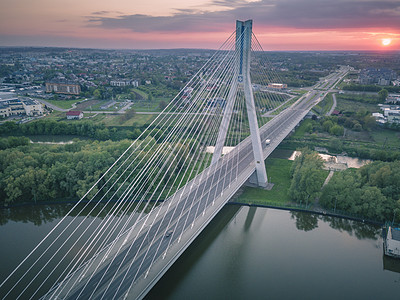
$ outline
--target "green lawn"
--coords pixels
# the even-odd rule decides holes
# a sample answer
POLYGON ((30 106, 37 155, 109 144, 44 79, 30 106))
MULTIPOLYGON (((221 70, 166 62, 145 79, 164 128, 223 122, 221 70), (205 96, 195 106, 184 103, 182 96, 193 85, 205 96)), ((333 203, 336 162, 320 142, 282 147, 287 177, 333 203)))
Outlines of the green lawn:
POLYGON ((306 131, 308 124, 312 123, 312 120, 310 119, 306 119, 300 123, 300 125, 296 130, 291 136, 293 138, 303 138, 306 132, 306 131))
POLYGON ((131 126, 140 127, 147 124, 150 124, 153 119, 158 115, 154 114, 150 114, 146 115, 140 114, 135 114, 132 118, 127 120, 123 120, 123 115, 99 115, 92 119, 94 120, 102 123, 106 126, 131 126))
POLYGON ((72 108, 72 105, 77 102, 81 101, 82 99, 78 100, 45 100, 48 102, 60 108, 64 109, 68 109, 72 108))
POLYGON ((245 187, 243 192, 236 201, 244 203, 282 206, 290 205, 290 199, 287 193, 290 186, 290 172, 291 166, 293 162, 286 159, 268 158, 266 161, 266 165, 268 177, 270 182, 274 183, 273 189, 269 191, 258 188, 249 187, 245 187))
POLYGON ((390 147, 399 148, 400 146, 400 133, 392 130, 380 128, 377 129, 372 131, 371 130, 370 134, 375 142, 378 144, 383 146, 385 143, 385 147, 390 147))
POLYGON ((352 112, 356 112, 361 108, 359 107, 363 107, 368 111, 372 113, 373 112, 378 112, 380 111, 379 107, 375 104, 364 103, 353 101, 346 100, 344 99, 338 98, 338 94, 336 95, 337 101, 337 110, 342 111, 352 112))

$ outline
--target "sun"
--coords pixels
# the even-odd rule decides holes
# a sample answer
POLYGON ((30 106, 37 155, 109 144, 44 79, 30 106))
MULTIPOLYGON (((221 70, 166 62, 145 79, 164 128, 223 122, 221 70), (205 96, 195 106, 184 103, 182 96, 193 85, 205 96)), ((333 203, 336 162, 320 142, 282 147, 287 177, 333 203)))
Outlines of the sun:
POLYGON ((391 44, 392 40, 392 39, 389 38, 385 38, 381 40, 383 46, 389 46, 391 44))

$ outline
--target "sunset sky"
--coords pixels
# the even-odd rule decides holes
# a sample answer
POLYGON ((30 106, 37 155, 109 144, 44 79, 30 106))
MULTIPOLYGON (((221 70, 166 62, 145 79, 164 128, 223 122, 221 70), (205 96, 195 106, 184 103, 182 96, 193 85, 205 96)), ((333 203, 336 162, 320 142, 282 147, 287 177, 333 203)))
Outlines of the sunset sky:
POLYGON ((0 46, 59 46, 64 47, 146 49, 163 48, 218 48, 235 29, 235 20, 253 19, 253 29, 264 50, 400 50, 400 0, 216 0, 90 0, 0 0, 0 46))

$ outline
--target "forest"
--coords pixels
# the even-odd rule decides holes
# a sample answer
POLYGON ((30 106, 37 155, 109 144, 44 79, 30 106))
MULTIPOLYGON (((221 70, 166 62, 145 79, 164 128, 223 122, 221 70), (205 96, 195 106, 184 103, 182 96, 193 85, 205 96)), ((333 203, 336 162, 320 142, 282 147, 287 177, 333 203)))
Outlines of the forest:
POLYGON ((381 222, 388 221, 400 222, 400 160, 389 162, 376 161, 357 169, 351 169, 335 172, 328 184, 323 187, 322 186, 328 172, 322 170, 323 161, 316 152, 303 148, 301 150, 302 154, 296 158, 293 164, 291 172, 291 185, 289 191, 291 198, 297 202, 305 205, 316 202, 319 198, 319 204, 324 208, 337 213, 358 217, 381 222))
POLYGON ((394 221, 398 223, 400 220, 400 160, 392 162, 385 162, 377 161, 366 165, 359 169, 349 169, 340 172, 336 172, 329 184, 324 187, 321 194, 320 203, 323 207, 336 210, 343 211, 369 219, 381 221, 394 221))
POLYGON ((77 200, 84 195, 87 191, 97 180, 131 143, 127 140, 117 142, 107 141, 103 142, 95 141, 83 141, 75 140, 73 144, 58 145, 29 144, 6 149, 0 151, 0 205, 45 201, 49 202, 69 199, 77 200))

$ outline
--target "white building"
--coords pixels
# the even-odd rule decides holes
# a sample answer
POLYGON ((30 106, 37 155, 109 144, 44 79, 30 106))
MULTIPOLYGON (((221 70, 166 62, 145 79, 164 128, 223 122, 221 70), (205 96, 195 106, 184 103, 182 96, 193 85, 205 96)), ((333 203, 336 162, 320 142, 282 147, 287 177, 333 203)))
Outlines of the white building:
POLYGON ((385 103, 391 103, 395 104, 400 103, 400 94, 389 94, 385 101, 385 103))
POLYGON ((25 99, 21 101, 25 110, 26 115, 29 116, 36 116, 43 115, 43 107, 41 103, 35 100, 31 99, 25 99))
POLYGON ((386 255, 394 257, 399 257, 400 259, 400 228, 394 228, 390 226, 387 229, 387 231, 386 238, 384 242, 384 251, 386 255))
POLYGON ((126 79, 122 80, 111 80, 110 83, 111 86, 115 86, 122 87, 129 86, 138 87, 139 85, 139 81, 137 80, 129 80, 126 79))
POLYGON ((83 117, 83 112, 81 111, 68 111, 66 114, 67 119, 71 120, 72 119, 82 119, 83 117))
POLYGON ((383 112, 383 114, 379 113, 373 113, 372 116, 375 117, 376 121, 383 124, 386 123, 396 123, 400 124, 400 106, 398 105, 378 104, 378 105, 383 112))

